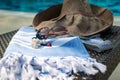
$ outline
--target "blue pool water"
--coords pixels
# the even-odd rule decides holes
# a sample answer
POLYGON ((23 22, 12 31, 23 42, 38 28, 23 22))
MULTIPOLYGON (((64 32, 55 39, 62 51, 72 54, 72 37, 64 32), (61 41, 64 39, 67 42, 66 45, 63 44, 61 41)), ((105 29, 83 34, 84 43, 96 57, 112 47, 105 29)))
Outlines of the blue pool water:
POLYGON ((64 1, 62 0, 0 0, 0 9, 11 10, 17 11, 32 12, 36 12, 44 10, 53 5, 62 3, 64 1))
POLYGON ((89 0, 89 3, 103 7, 107 8, 112 11, 115 16, 120 16, 120 0, 89 0))
MULTIPOLYGON (((17 11, 32 12, 37 12, 42 11, 53 5, 61 3, 63 3, 63 0, 0 0, 0 9, 11 10, 17 11)), ((97 5, 103 7, 107 8, 112 11, 115 16, 120 16, 120 0, 88 0, 89 2, 89 3, 97 5)))

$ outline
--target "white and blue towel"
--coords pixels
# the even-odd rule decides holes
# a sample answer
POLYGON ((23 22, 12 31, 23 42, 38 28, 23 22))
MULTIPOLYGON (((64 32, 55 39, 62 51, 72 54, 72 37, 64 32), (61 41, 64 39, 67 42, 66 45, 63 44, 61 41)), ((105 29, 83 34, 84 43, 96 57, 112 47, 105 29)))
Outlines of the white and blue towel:
POLYGON ((31 44, 33 36, 34 38, 36 33, 33 27, 29 27, 25 26, 26 27, 22 27, 14 36, 9 44, 8 48, 7 48, 3 58, 0 61, 0 80, 8 80, 6 79, 13 80, 34 80, 37 78, 41 80, 58 80, 56 79, 65 80, 71 80, 74 78, 70 76, 74 73, 81 72, 83 72, 88 75, 94 75, 100 71, 103 73, 106 71, 106 66, 100 63, 99 63, 94 59, 90 58, 90 56, 78 36, 72 37, 57 38, 47 39, 46 42, 49 42, 53 45, 50 47, 44 46, 40 47, 37 49, 32 48, 31 44))

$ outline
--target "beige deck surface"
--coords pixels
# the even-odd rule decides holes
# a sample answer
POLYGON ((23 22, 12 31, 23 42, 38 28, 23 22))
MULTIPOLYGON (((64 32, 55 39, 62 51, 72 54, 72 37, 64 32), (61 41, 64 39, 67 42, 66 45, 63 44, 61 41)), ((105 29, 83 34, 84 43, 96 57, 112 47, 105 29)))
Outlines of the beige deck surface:
POLYGON ((117 67, 113 72, 111 76, 110 76, 108 80, 120 80, 120 62, 117 67))
POLYGON ((32 23, 33 18, 35 14, 36 13, 31 13, 17 12, 13 11, 15 12, 11 11, 0 10, 0 34, 1 34, 15 30, 21 27, 22 26, 31 25, 32 23))

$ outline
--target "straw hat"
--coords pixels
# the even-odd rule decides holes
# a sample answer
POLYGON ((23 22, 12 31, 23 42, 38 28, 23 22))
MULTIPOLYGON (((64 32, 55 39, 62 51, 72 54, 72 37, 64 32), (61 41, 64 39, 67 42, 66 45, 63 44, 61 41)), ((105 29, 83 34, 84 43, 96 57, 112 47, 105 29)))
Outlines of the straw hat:
POLYGON ((103 8, 93 5, 89 4, 86 0, 64 0, 64 3, 62 4, 57 5, 53 6, 42 12, 40 12, 34 17, 33 22, 33 26, 38 30, 42 28, 43 27, 49 27, 51 28, 55 26, 64 26, 67 30, 69 33, 80 36, 88 36, 93 35, 97 33, 101 32, 105 30, 111 26, 112 26, 113 22, 113 16, 112 12, 107 9, 103 8))

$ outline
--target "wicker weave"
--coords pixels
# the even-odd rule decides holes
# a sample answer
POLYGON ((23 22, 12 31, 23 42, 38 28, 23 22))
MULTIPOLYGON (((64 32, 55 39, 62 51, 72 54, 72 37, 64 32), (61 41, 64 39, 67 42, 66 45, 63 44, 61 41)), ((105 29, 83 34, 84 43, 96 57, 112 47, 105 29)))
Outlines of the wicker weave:
POLYGON ((10 32, 0 35, 0 57, 1 59, 9 43, 13 36, 17 31, 17 30, 10 32))
MULTIPOLYGON (((107 72, 105 74, 99 73, 97 75, 93 76, 89 76, 82 73, 78 74, 75 74, 76 78, 76 80, 107 80, 108 78, 116 67, 119 62, 120 62, 120 57, 119 59, 120 55, 120 40, 119 42, 120 36, 120 27, 116 26, 114 26, 108 31, 106 32, 108 33, 103 33, 104 36, 103 37, 102 35, 103 39, 108 39, 112 41, 114 45, 113 44, 113 49, 111 50, 106 51, 99 53, 96 52, 88 49, 89 54, 90 52, 91 57, 96 58, 98 62, 101 62, 105 64, 106 66, 107 64, 107 72)), ((2 59, 2 56, 6 49, 12 37, 17 31, 18 30, 14 31, 0 35, 0 56, 2 59)))

